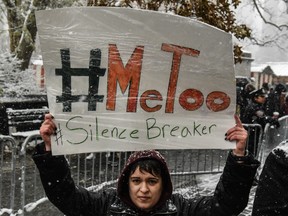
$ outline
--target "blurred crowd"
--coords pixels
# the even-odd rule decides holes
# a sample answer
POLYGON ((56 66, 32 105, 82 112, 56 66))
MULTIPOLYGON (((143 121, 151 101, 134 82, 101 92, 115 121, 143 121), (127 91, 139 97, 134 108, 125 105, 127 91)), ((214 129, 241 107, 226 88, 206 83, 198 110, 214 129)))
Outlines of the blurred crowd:
POLYGON ((254 85, 253 81, 249 81, 248 79, 238 79, 236 83, 237 95, 237 111, 243 124, 254 124, 261 125, 261 128, 257 127, 249 132, 249 136, 257 138, 255 139, 248 139, 248 150, 255 153, 257 152, 259 137, 261 130, 264 131, 266 124, 270 123, 270 126, 276 128, 280 127, 278 119, 283 116, 288 115, 288 94, 287 87, 282 84, 270 85, 267 83, 263 83, 262 87, 258 89, 254 85))
POLYGON ((277 127, 279 125, 278 118, 283 116, 288 115, 288 96, 287 87, 283 84, 277 84, 273 86, 267 83, 263 83, 262 88, 256 89, 253 83, 246 80, 240 80, 236 82, 237 96, 237 111, 240 117, 242 122, 248 124, 260 124, 264 128, 267 122, 277 127))

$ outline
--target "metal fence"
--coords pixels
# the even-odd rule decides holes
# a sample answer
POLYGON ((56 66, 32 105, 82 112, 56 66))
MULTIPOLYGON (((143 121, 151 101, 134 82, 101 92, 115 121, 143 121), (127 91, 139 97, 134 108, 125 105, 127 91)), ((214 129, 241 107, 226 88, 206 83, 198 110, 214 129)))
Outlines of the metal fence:
MULTIPOLYGON (((13 138, 9 136, 0 136, 1 159, 0 182, 0 215, 47 215, 47 211, 52 215, 62 215, 51 206, 45 207, 46 214, 39 213, 48 202, 41 184, 38 172, 32 160, 31 155, 34 149, 35 145, 41 141, 39 134, 28 136, 19 148, 13 138)), ((119 174, 131 152, 103 152, 99 153, 83 154, 67 155, 69 161, 73 178, 77 185, 81 185, 89 190, 97 191, 109 186, 115 186, 119 174)), ((228 150, 205 149, 183 150, 160 150, 166 159, 172 178, 174 188, 185 187, 189 185, 197 184, 195 177, 197 175, 217 173, 222 173, 226 161, 228 150)), ((263 156, 262 152, 265 147, 263 144, 264 136, 266 140, 269 135, 264 135, 260 125, 244 125, 250 134, 249 138, 251 146, 251 139, 258 142, 257 148, 253 148, 255 156, 259 158, 263 156), (256 130, 260 133, 251 133, 256 130)))

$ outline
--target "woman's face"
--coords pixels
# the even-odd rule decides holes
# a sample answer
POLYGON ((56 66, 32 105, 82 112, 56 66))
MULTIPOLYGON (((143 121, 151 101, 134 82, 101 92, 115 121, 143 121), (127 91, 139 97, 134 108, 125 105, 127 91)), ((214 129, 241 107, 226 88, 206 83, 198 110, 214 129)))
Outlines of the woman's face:
POLYGON ((143 210, 148 211, 154 207, 156 205, 160 198, 162 193, 162 189, 163 185, 161 176, 155 176, 145 171, 141 172, 140 171, 138 166, 134 173, 131 174, 129 178, 129 194, 132 201, 137 207, 143 210))

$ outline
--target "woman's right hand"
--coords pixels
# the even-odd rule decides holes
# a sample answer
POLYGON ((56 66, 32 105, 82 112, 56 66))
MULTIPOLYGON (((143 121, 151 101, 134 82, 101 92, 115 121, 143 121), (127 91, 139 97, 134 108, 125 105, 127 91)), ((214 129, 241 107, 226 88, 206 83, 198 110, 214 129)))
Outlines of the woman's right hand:
POLYGON ((40 134, 45 144, 45 150, 47 151, 51 151, 51 135, 55 134, 57 128, 54 122, 53 123, 53 119, 54 117, 50 114, 46 114, 45 117, 44 121, 41 126, 40 129, 40 134))

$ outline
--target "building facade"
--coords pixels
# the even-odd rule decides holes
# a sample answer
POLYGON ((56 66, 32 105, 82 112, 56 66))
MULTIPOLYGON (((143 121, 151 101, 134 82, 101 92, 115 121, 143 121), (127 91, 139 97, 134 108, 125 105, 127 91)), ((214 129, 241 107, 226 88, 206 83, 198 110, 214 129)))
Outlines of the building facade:
POLYGON ((280 83, 286 85, 287 87, 288 83, 288 62, 266 62, 268 63, 259 64, 255 64, 251 66, 251 75, 255 80, 255 87, 257 88, 261 88, 263 84, 264 83, 268 83, 269 86, 274 86, 280 83))

